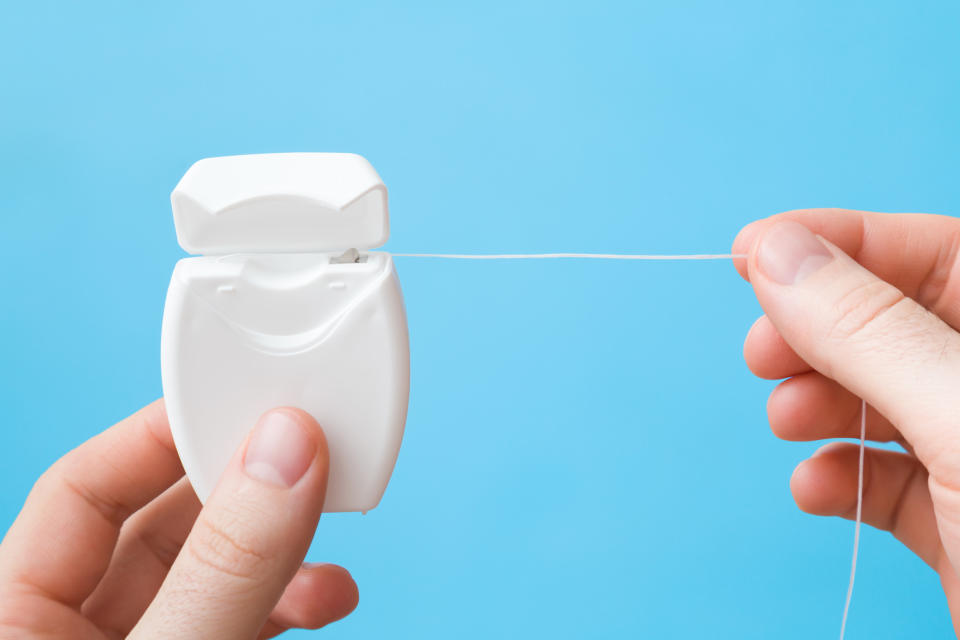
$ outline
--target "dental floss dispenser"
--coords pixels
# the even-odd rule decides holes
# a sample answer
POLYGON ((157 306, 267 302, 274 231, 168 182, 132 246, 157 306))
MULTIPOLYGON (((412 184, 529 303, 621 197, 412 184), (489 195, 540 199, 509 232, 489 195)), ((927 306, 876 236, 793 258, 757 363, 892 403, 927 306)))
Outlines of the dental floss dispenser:
POLYGON ((335 153, 286 153, 208 158, 193 164, 172 192, 171 201, 179 245, 194 257, 183 258, 174 267, 163 315, 161 346, 162 383, 173 437, 187 475, 201 501, 210 494, 227 464, 261 415, 272 407, 293 406, 310 413, 324 429, 331 459, 324 512, 367 512, 379 503, 394 467, 404 430, 409 394, 409 342, 403 298, 391 254, 367 251, 383 244, 389 236, 387 190, 373 167, 360 155, 335 153))

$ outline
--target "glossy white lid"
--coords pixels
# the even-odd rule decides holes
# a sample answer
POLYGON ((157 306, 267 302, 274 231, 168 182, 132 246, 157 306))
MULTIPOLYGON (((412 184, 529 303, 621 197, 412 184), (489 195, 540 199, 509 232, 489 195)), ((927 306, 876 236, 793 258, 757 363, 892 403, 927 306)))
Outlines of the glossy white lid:
POLYGON ((178 241, 186 252, 198 254, 314 252, 342 251, 351 248, 368 249, 383 245, 389 236, 389 220, 386 187, 368 160, 356 154, 334 153, 280 153, 272 154, 228 156, 203 159, 191 166, 170 195, 178 241))

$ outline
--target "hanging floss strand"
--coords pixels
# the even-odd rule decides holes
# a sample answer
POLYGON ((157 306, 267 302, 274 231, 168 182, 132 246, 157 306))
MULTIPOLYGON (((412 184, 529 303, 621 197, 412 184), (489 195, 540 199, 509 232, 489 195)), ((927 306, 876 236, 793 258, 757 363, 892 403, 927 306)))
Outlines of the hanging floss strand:
MULTIPOLYGON (((698 261, 740 259, 748 258, 746 254, 612 254, 590 253, 549 253, 527 254, 452 254, 430 253, 393 253, 393 257, 412 258, 466 260, 524 260, 547 259, 580 259, 642 261, 698 261)), ((862 514, 866 425, 866 402, 862 401, 859 449, 858 485, 853 550, 850 575, 841 623, 840 640, 844 640, 856 574, 862 514)))
POLYGON ((853 549, 850 575, 841 624, 840 640, 844 640, 857 566, 859 544, 862 519, 862 511, 864 480, 864 470, 867 406, 865 400, 861 400, 861 414, 859 442, 858 485, 853 549))

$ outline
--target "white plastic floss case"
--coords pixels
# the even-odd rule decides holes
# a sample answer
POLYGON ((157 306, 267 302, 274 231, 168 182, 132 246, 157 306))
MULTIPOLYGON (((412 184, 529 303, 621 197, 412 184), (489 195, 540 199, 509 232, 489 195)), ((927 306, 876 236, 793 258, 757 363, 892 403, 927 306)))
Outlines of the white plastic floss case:
POLYGON ((409 348, 405 309, 391 254, 367 251, 383 244, 390 234, 386 187, 372 166, 358 154, 290 153, 221 157, 201 160, 189 169, 170 196, 178 240, 188 253, 201 255, 180 260, 175 266, 164 308, 161 345, 162 383, 173 436, 188 478, 202 501, 210 494, 229 461, 261 415, 272 407, 293 406, 310 413, 324 429, 330 453, 330 470, 324 512, 367 512, 379 503, 396 462, 405 423, 409 390, 409 348))

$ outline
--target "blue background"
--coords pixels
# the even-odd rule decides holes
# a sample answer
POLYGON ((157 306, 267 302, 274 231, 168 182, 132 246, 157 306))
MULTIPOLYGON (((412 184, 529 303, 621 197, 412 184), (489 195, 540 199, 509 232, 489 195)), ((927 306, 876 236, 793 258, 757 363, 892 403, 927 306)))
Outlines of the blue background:
MULTIPOLYGON (((184 254, 176 244, 167 194, 193 160, 214 155, 299 150, 354 151, 369 157, 391 190, 393 251, 475 251, 724 252, 742 224, 782 209, 818 206, 956 213, 960 136, 960 10, 955 2, 741 2, 389 4, 294 2, 6 3, 0 21, 0 287, 0 407, 0 531, 11 522, 36 476, 65 451, 161 394, 158 353, 161 309, 172 264, 184 254)), ((358 611, 322 632, 326 637, 479 638, 497 637, 822 638, 837 634, 849 567, 852 525, 800 514, 788 494, 789 473, 816 445, 780 443, 768 432, 764 406, 771 384, 754 380, 741 361, 741 340, 759 310, 747 287, 725 263, 442 263, 397 259, 411 322, 413 384, 405 444, 385 500, 373 513, 325 517, 309 558, 343 563, 362 588, 358 611)), ((935 574, 886 534, 866 529, 848 638, 950 637, 948 614, 935 574)))

